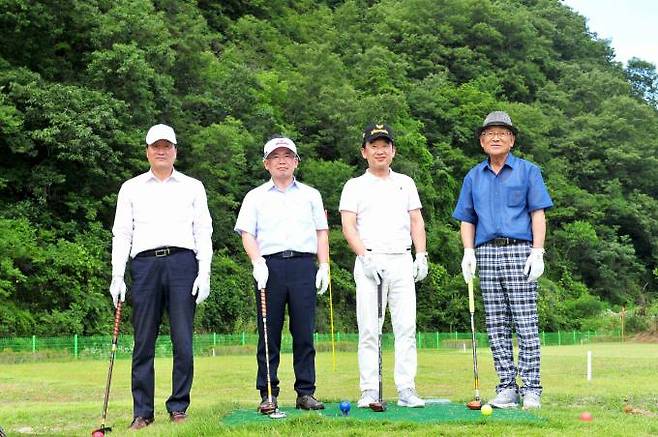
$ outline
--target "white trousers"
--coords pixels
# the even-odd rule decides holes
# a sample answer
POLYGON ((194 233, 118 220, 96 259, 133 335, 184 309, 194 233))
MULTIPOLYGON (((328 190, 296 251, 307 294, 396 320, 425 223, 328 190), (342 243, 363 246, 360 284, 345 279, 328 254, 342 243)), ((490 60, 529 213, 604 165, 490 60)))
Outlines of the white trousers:
MULTIPOLYGON (((375 254, 377 264, 384 267, 382 314, 384 314, 388 302, 395 341, 395 362, 394 379, 398 392, 407 388, 415 388, 415 379, 417 368, 416 339, 416 307, 415 286, 413 278, 413 260, 410 253, 403 254, 375 254)), ((377 284, 365 275, 358 257, 355 262, 354 275, 356 286, 357 320, 359 332, 358 358, 360 374, 360 390, 378 390, 378 331, 381 327, 378 322, 377 284)))

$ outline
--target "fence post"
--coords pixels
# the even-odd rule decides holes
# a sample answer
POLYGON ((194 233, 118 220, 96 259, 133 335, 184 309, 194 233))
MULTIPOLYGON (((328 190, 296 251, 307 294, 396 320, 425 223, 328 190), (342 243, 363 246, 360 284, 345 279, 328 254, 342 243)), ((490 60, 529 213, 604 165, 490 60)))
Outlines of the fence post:
POLYGON ((439 349, 440 342, 439 338, 439 334, 437 330, 435 334, 436 338, 436 349, 439 349))
POLYGON ((76 333, 74 336, 74 355, 77 360, 78 357, 78 336, 76 333))
POLYGON ((557 331, 558 337, 558 346, 562 345, 561 344, 561 335, 560 330, 557 331))
POLYGON ((35 353, 36 351, 36 337, 34 334, 32 337, 32 352, 35 353))
POLYGON ((576 342, 576 332, 577 331, 573 330, 573 343, 575 346, 576 342))
POLYGON ((241 338, 241 345, 244 346, 245 344, 245 333, 243 330, 241 338))
POLYGON ((542 331, 542 337, 543 345, 546 345, 545 335, 545 331, 542 331))

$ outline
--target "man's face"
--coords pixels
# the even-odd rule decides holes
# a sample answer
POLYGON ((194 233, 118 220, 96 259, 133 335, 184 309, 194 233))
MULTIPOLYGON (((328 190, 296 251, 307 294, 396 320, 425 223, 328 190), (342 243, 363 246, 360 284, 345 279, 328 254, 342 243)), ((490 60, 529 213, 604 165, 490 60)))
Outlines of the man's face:
POLYGON ((486 154, 492 157, 499 157, 504 156, 509 153, 515 142, 515 136, 511 131, 501 126, 493 126, 486 129, 480 134, 480 143, 486 154))
POLYGON ((379 138, 371 142, 366 143, 364 148, 363 146, 361 150, 363 158, 367 160, 369 168, 373 170, 384 170, 389 168, 395 154, 395 148, 386 138, 379 138))
POLYGON ((161 139, 147 146, 146 151, 146 155, 152 169, 158 171, 172 171, 177 154, 175 145, 168 141, 161 139))
POLYGON ((283 147, 279 147, 270 153, 264 161, 264 165, 274 180, 275 179, 292 179, 294 171, 298 165, 298 161, 294 152, 287 148, 283 147))

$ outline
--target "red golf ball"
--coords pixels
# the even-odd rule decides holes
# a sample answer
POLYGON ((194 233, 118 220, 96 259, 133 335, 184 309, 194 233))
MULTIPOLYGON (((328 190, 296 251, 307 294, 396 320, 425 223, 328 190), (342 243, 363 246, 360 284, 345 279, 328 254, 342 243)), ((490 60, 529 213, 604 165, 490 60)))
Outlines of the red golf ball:
POLYGON ((579 420, 585 422, 591 422, 593 419, 593 417, 591 413, 589 412, 582 412, 579 417, 579 420))

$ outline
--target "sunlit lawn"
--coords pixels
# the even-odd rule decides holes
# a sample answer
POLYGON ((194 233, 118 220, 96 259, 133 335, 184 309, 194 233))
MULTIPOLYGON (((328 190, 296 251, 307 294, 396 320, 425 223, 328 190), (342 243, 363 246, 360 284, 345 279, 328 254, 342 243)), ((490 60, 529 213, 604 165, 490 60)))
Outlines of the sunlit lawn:
MULTIPOLYGON (((223 434, 246 435, 268 434, 283 435, 382 435, 394 432, 406 435, 612 435, 658 435, 658 381, 658 344, 626 344, 543 347, 542 380, 544 387, 543 408, 535 414, 545 419, 535 424, 467 423, 442 423, 434 425, 385 422, 385 412, 380 423, 327 420, 311 414, 298 419, 241 427, 227 427, 221 423, 222 416, 237 408, 256 408, 259 398, 254 386, 255 359, 251 354, 197 358, 189 422, 182 425, 169 424, 164 405, 170 389, 171 358, 157 359, 156 423, 139 434, 146 435, 216 435, 223 434), (586 350, 593 351, 593 380, 586 381, 586 350), (582 411, 590 411, 595 418, 591 423, 580 422, 578 418, 582 411)), ((99 425, 107 364, 107 360, 82 360, 78 361, 13 364, 2 364, 0 368, 0 425, 10 434, 87 435, 99 425)), ((417 389, 424 398, 448 398, 457 404, 473 399, 471 350, 420 350, 417 389)), ((348 399, 354 403, 359 396, 356 352, 338 352, 334 371, 330 352, 322 352, 317 355, 317 396, 322 400, 333 401, 348 399)), ((116 362, 110 405, 108 423, 114 427, 113 435, 124 435, 132 417, 132 403, 130 391, 130 360, 123 359, 116 362)), ((280 376, 282 382, 280 404, 294 407, 295 394, 293 390, 292 357, 287 354, 282 357, 280 376)), ((480 376, 484 399, 492 398, 495 382, 491 354, 485 349, 479 351, 480 376)), ((397 400, 392 375, 393 353, 384 353, 385 395, 392 401, 397 400)))

